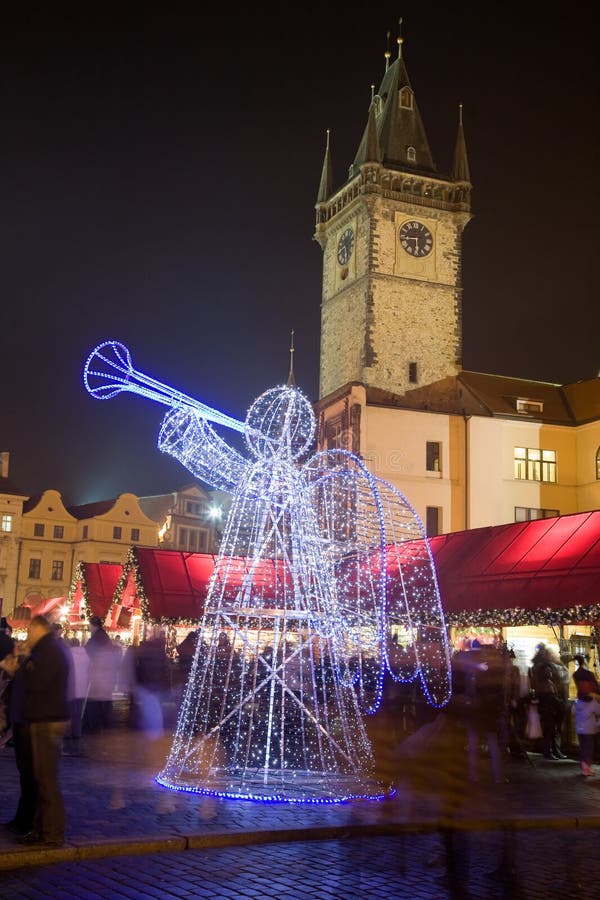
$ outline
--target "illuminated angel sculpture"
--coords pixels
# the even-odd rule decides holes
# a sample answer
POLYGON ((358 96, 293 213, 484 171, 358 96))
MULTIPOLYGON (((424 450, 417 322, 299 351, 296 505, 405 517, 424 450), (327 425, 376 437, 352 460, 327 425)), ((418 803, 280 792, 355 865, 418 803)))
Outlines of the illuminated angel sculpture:
POLYGON ((392 486, 371 475, 359 458, 344 450, 321 451, 306 459, 315 435, 315 417, 310 403, 295 386, 270 388, 251 405, 244 424, 134 371, 128 349, 113 340, 96 347, 85 364, 84 381, 91 394, 102 399, 128 389, 172 406, 162 422, 158 447, 178 459, 194 476, 233 495, 208 593, 196 650, 168 759, 157 780, 169 788, 227 797, 292 802, 336 802, 355 797, 380 798, 384 792, 373 776, 373 757, 362 714, 375 712, 380 703, 384 674, 404 683, 419 678, 428 703, 442 707, 450 696, 449 651, 433 561, 421 522, 407 500, 392 486), (243 432, 248 452, 247 459, 218 436, 213 423, 243 432))

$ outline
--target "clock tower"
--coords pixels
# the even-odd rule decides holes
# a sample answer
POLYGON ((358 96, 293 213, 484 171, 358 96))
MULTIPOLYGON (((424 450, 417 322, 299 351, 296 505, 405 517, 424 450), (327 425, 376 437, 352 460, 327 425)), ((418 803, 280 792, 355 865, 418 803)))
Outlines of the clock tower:
POLYGON ((372 97, 366 126, 346 182, 334 191, 328 138, 316 208, 316 239, 323 249, 323 270, 320 366, 320 401, 352 383, 397 397, 459 373, 461 367, 461 233, 470 219, 470 180, 461 113, 451 175, 438 174, 402 56, 402 38, 398 39, 398 58, 391 63, 389 50, 385 55, 386 68, 379 90, 372 97))

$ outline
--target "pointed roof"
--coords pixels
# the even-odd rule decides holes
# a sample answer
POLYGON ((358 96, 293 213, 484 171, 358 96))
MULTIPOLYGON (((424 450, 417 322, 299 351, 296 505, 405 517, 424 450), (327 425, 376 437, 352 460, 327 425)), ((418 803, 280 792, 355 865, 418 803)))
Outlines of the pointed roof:
MULTIPOLYGON (((432 157, 427 138, 403 58, 399 56, 387 69, 382 80, 378 93, 374 98, 372 105, 376 122, 381 161, 386 168, 402 170, 425 172, 436 175, 437 169, 432 157), (409 148, 414 149, 415 159, 409 158, 409 148)), ((372 110, 353 164, 354 167, 362 165, 367 160, 369 153, 368 148, 372 138, 370 127, 372 110)))
POLYGON ((326 202, 331 195, 333 190, 333 180, 330 147, 330 133, 328 128, 327 131, 326 146, 317 200, 317 204, 326 202))
POLYGON ((459 111, 459 121, 451 175, 453 181, 466 183, 470 184, 470 173, 463 127, 462 110, 462 104, 460 104, 459 111))
POLYGON ((367 126, 365 134, 365 138, 362 142, 354 162, 354 166, 372 162, 381 163, 382 159, 382 154, 378 135, 376 115, 377 106, 374 100, 372 100, 369 110, 367 126))

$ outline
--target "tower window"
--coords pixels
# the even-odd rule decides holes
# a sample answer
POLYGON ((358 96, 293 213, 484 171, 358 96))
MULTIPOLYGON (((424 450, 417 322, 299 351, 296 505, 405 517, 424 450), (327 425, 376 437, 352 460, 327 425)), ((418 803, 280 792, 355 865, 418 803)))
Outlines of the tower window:
POLYGON ((441 528, 441 509, 437 507, 426 507, 426 532, 428 537, 432 537, 440 534, 441 528))
POLYGON ((414 147, 410 146, 408 147, 407 148, 407 160, 411 162, 416 162, 416 151, 414 147))
POLYGON ((426 470, 432 472, 437 472, 441 471, 441 446, 440 442, 426 441, 426 470))
POLYGON ((406 87, 401 89, 399 96, 400 108, 411 109, 413 108, 413 95, 410 89, 406 87))
POLYGON ((409 362, 409 382, 416 384, 418 381, 417 366, 417 362, 409 362))

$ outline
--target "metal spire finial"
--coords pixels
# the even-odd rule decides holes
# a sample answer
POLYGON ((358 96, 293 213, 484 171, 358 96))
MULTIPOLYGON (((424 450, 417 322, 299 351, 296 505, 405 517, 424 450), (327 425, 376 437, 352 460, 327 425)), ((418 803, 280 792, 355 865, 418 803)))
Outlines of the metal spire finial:
POLYGON ((461 102, 459 105, 459 124, 462 125, 463 123, 463 105, 461 102))
POLYGON ((288 387, 296 387, 294 372, 294 331, 292 328, 291 333, 290 360, 290 369, 287 384, 288 387))
POLYGON ((386 49, 384 54, 385 60, 385 71, 387 72, 389 65, 391 56, 390 45, 390 32, 388 29, 387 34, 387 38, 386 49))
POLYGON ((398 58, 401 59, 402 57, 402 46, 403 42, 402 31, 402 24, 404 18, 400 17, 399 22, 399 32, 397 40, 398 48, 398 58))

